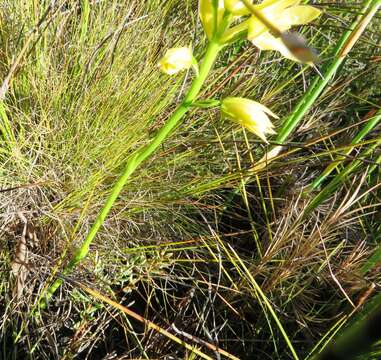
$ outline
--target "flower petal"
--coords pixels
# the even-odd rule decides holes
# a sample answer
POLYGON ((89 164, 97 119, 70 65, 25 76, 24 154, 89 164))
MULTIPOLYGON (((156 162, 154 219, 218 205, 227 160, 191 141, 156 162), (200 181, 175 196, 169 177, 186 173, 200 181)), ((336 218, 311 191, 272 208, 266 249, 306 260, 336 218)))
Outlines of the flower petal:
POLYGON ((268 108, 262 104, 258 102, 256 102, 252 101, 254 102, 256 107, 260 109, 260 110, 277 119, 279 119, 279 117, 268 108))
POLYGON ((294 61, 299 62, 299 60, 295 57, 292 54, 289 50, 285 45, 281 39, 277 38, 276 38, 268 32, 266 32, 255 38, 252 42, 255 46, 262 50, 274 50, 278 51, 285 57, 294 61))
POLYGON ((286 8, 292 6, 297 5, 302 1, 300 0, 265 0, 260 4, 256 6, 258 10, 263 10, 267 12, 277 12, 286 9, 286 8))
MULTIPOLYGON (((311 6, 305 5, 298 5, 300 0, 267 0, 256 6, 256 9, 262 12, 264 16, 276 26, 282 32, 290 29, 294 25, 300 25, 309 23, 321 14, 320 10, 311 6)), ((267 29, 263 23, 254 16, 249 19, 248 32, 248 39, 253 40, 258 36, 264 33, 267 29)))
MULTIPOLYGON (((283 16, 283 11, 284 13, 286 7, 293 5, 299 2, 299 0, 282 0, 274 2, 273 0, 268 1, 256 6, 257 11, 258 10, 271 22, 281 31, 285 31, 291 28, 289 18, 283 16)), ((252 40, 263 33, 269 29, 258 19, 254 15, 253 14, 249 20, 248 31, 248 40, 252 40)))
POLYGON ((254 40, 254 39, 268 30, 264 24, 256 18, 253 16, 252 15, 248 21, 248 40, 254 40))
POLYGON ((281 14, 281 18, 286 20, 291 26, 296 25, 301 25, 309 23, 319 16, 322 12, 320 10, 312 6, 304 5, 299 5, 301 6, 296 6, 285 9, 281 14))
POLYGON ((239 0, 224 0, 224 2, 226 10, 227 10, 234 15, 239 16, 246 15, 250 14, 250 12, 243 2, 239 0))
POLYGON ((252 117, 251 122, 240 122, 240 124, 259 137, 264 141, 268 143, 266 136, 266 134, 271 133, 269 134, 274 134, 275 132, 272 128, 274 127, 266 114, 262 112, 258 112, 254 114, 252 114, 252 117))
POLYGON ((253 133, 260 138, 267 144, 268 144, 268 141, 266 137, 265 133, 262 132, 255 127, 247 127, 246 125, 245 129, 246 128, 251 132, 253 133))

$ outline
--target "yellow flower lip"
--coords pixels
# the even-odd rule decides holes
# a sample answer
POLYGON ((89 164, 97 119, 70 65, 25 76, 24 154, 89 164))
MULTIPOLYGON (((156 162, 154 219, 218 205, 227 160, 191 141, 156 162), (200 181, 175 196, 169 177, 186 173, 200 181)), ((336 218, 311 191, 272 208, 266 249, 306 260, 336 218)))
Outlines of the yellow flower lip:
POLYGON ((265 106, 259 103, 249 99, 238 97, 227 97, 221 101, 221 115, 243 126, 256 135, 261 138, 264 142, 268 143, 266 136, 266 134, 275 134, 274 126, 268 116, 278 118, 278 116, 265 106))
POLYGON ((187 47, 178 47, 172 48, 167 50, 165 54, 162 58, 158 63, 159 69, 164 73, 171 75, 178 73, 180 71, 188 69, 192 66, 193 62, 193 55, 191 49, 187 47))

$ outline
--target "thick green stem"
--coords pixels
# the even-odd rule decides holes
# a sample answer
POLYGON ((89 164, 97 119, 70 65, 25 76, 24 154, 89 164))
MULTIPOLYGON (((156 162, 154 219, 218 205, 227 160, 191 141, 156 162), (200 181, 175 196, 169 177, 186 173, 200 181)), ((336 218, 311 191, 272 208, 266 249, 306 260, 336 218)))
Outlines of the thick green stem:
POLYGON ((348 325, 345 321, 340 324, 340 329, 345 323, 346 326, 334 339, 324 344, 317 349, 320 353, 315 353, 312 359, 317 360, 348 359, 375 359, 380 356, 371 357, 373 347, 378 343, 379 339, 378 330, 381 317, 381 294, 377 294, 364 305, 363 309, 359 306, 352 310, 350 314, 345 316, 348 318, 353 317, 348 325))
MULTIPOLYGON (((77 250, 69 263, 62 272, 63 275, 70 273, 79 263, 83 259, 87 256, 91 244, 97 233, 104 222, 108 214, 126 183, 130 177, 143 161, 149 157, 168 137, 173 129, 177 126, 179 122, 195 101, 208 75, 221 48, 221 45, 212 41, 208 45, 204 59, 201 65, 198 77, 193 81, 191 86, 183 101, 177 109, 158 132, 151 142, 143 146, 128 158, 124 171, 113 187, 109 196, 86 237, 82 245, 77 250)), ((47 299, 51 298, 55 291, 59 288, 63 281, 61 278, 57 278, 47 291, 47 299)), ((41 307, 46 307, 46 299, 42 300, 41 307)))

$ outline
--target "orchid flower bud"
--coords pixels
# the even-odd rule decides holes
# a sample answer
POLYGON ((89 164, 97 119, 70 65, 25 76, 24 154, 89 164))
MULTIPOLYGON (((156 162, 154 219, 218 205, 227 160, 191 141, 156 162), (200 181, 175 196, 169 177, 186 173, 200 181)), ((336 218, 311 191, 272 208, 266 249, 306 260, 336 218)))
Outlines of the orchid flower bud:
POLYGON ((171 75, 175 74, 183 70, 189 69, 190 67, 194 65, 194 60, 191 49, 187 47, 179 47, 177 48, 172 48, 167 50, 167 51, 160 61, 159 60, 158 66, 162 72, 171 75))
POLYGON ((225 9, 224 6, 224 0, 199 0, 199 14, 203 27, 208 39, 211 39, 222 20, 225 9))

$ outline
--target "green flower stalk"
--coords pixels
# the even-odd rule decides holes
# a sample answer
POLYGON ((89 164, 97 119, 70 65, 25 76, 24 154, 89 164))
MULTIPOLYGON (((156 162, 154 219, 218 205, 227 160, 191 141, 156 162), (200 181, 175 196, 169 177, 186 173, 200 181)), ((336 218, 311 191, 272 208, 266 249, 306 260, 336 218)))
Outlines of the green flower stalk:
MULTIPOLYGON (((209 40, 203 60, 199 69, 197 64, 190 49, 184 47, 169 49, 157 66, 164 72, 170 75, 193 66, 196 70, 196 76, 182 102, 151 141, 137 150, 128 158, 123 172, 113 187, 110 194, 95 220, 86 237, 83 243, 75 252, 73 257, 66 266, 61 273, 64 276, 68 274, 87 256, 91 244, 105 220, 116 200, 133 172, 163 143, 176 127, 191 107, 195 105, 200 91, 220 51, 227 42, 221 40, 223 34, 229 28, 232 18, 228 12, 223 8, 223 3, 213 0, 200 0, 200 17, 206 34, 209 40)), ((41 297, 39 304, 41 308, 47 307, 47 302, 61 285, 63 281, 61 276, 55 280, 41 297)))

